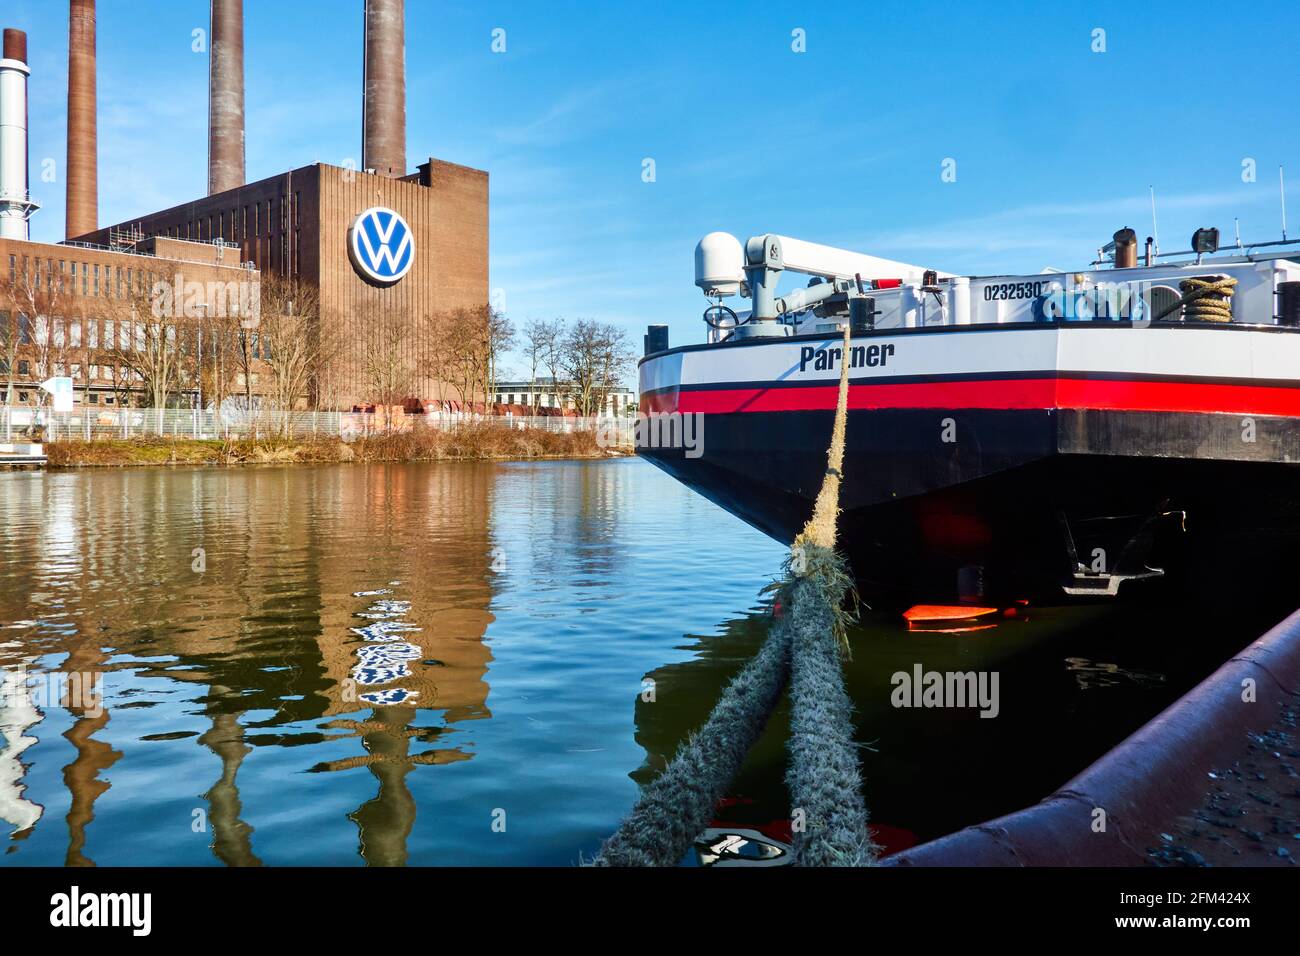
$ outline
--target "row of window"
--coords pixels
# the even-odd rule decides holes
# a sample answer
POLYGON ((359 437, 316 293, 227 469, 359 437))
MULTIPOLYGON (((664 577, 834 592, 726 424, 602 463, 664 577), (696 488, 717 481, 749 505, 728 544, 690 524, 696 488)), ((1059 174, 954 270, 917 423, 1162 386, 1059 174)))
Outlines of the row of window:
MULTIPOLYGON (((557 407, 573 407, 575 403, 572 399, 564 399, 551 393, 539 390, 533 393, 537 405, 544 408, 557 407)), ((529 394, 525 392, 498 392, 495 399, 498 404, 514 404, 527 405, 531 404, 529 394)), ((630 403, 630 399, 625 393, 610 393, 605 400, 605 404, 616 410, 630 403)))
MULTIPOLYGON (((149 336, 164 335, 169 349, 176 350, 179 337, 180 349, 190 354, 197 352, 201 345, 205 355, 217 355, 221 333, 209 332, 204 345, 202 330, 188 330, 174 326, 161 327, 147 323, 94 319, 75 319, 31 317, 19 312, 17 319, 17 344, 41 347, 145 351, 149 336)), ((247 336, 251 356, 270 361, 272 355, 270 340, 250 331, 247 336)), ((8 311, 0 311, 0 349, 7 349, 13 329, 8 311)), ((242 346, 244 332, 237 342, 242 346)))
POLYGON ((249 204, 189 220, 182 227, 178 224, 167 228, 163 234, 172 238, 200 241, 226 240, 236 242, 263 236, 270 238, 275 232, 276 224, 280 233, 288 233, 291 216, 293 228, 298 228, 300 221, 301 192, 297 191, 291 205, 285 196, 249 204))
POLYGON ((261 239, 266 238, 266 266, 282 273, 298 273, 298 264, 290 262, 289 232, 293 232, 295 250, 299 245, 301 191, 296 191, 291 203, 286 196, 248 204, 225 211, 212 213, 162 228, 161 235, 172 239, 213 242, 218 239, 238 244, 242 240, 256 243, 251 256, 261 264, 261 239), (278 232, 280 242, 271 241, 278 232))
POLYGON ((73 260, 20 256, 11 253, 8 258, 10 287, 14 289, 26 289, 36 293, 44 292, 88 296, 99 296, 122 299, 133 295, 141 296, 154 285, 154 274, 145 270, 89 263, 73 260))
MULTIPOLYGON (((92 381, 98 380, 122 383, 138 383, 144 381, 141 374, 126 367, 95 364, 84 366, 80 363, 72 363, 17 360, 17 377, 45 379, 52 375, 58 377, 69 377, 77 381, 84 381, 83 371, 88 373, 88 378, 92 381)), ((8 362, 0 357, 0 376, 6 376, 10 373, 8 362)))
MULTIPOLYGON (((115 404, 115 397, 111 394, 104 394, 92 392, 85 396, 85 402, 93 406, 102 403, 109 406, 115 404)), ((15 390, 17 404, 27 404, 33 395, 27 391, 15 390)), ((8 404, 8 390, 0 387, 0 404, 8 404)), ((82 401, 82 392, 74 393, 74 401, 82 401)))

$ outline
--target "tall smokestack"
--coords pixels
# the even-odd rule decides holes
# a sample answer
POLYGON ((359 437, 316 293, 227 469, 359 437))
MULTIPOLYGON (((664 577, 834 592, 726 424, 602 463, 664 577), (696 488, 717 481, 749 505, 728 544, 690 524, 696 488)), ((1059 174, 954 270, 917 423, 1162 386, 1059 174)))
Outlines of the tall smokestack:
POLYGON ((25 240, 29 238, 28 217, 37 204, 30 202, 28 190, 27 84, 30 71, 27 65, 27 38, 25 32, 15 29, 4 29, 0 63, 0 238, 25 240))
POLYGON ((208 195, 242 186, 245 182, 245 154, 243 0, 211 0, 211 41, 209 91, 209 164, 208 195))
POLYGON ((406 175, 404 15, 404 0, 365 0, 364 85, 362 166, 385 176, 398 177, 406 175))
POLYGON ((66 239, 73 239, 98 229, 97 168, 96 72, 96 25, 94 0, 70 0, 67 118, 68 122, 66 176, 66 239))

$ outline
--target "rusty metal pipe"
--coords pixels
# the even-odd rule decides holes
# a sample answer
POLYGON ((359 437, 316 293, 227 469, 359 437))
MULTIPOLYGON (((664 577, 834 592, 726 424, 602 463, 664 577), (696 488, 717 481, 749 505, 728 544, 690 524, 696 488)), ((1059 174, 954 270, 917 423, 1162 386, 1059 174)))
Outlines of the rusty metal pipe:
POLYGON ((1116 231, 1113 235, 1115 246, 1115 268, 1134 268, 1137 264, 1137 237, 1134 230, 1126 227, 1116 231))

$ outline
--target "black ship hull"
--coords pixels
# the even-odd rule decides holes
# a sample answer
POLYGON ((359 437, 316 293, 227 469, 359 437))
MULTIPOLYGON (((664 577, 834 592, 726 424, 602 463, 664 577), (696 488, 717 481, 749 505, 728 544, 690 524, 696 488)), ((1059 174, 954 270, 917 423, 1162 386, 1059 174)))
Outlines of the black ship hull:
MULTIPOLYGON (((1300 586, 1300 390, 1295 382, 1074 374, 1051 370, 982 376, 852 378, 839 541, 869 602, 1086 598, 1178 586, 1206 596, 1246 585, 1300 586)), ((668 353, 644 361, 642 409, 652 418, 694 416, 695 442, 665 441, 651 429, 637 441, 639 454, 715 503, 779 541, 790 542, 807 519, 824 476, 835 389, 829 374, 812 387, 789 381, 691 382, 714 369, 682 367, 693 356, 668 353)), ((906 354, 907 336, 894 335, 898 354, 906 354)), ((724 351, 761 353, 759 346, 724 351)))

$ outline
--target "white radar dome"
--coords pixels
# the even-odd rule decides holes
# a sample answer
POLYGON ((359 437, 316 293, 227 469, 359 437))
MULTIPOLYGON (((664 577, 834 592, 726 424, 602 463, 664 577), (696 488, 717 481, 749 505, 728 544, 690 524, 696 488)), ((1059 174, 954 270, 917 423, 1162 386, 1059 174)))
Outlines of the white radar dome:
POLYGON ((740 291, 740 285, 744 278, 744 256, 741 244, 737 238, 725 232, 712 232, 703 237, 695 248, 695 284, 704 291, 706 295, 722 297, 737 295, 740 291))

